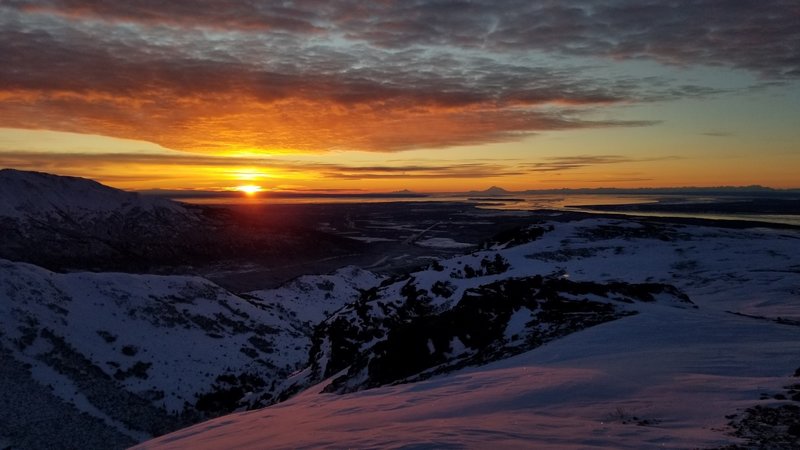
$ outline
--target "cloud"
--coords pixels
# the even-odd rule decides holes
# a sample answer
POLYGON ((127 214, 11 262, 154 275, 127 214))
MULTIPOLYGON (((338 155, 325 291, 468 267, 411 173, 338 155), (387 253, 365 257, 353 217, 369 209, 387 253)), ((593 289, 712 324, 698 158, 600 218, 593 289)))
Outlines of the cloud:
POLYGON ((655 178, 641 177, 624 177, 611 176, 607 177, 604 177, 600 179, 567 179, 559 178, 559 182, 576 182, 580 183, 603 184, 608 186, 612 186, 616 183, 633 183, 650 182, 656 180, 655 178))
MULTIPOLYGON (((579 155, 545 158, 539 162, 528 162, 517 160, 495 160, 473 159, 455 162, 451 160, 430 160, 426 161, 398 160, 380 164, 335 163, 295 159, 290 156, 278 157, 243 157, 200 155, 174 151, 160 153, 96 153, 9 151, 0 151, 0 167, 13 167, 25 170, 33 170, 94 177, 106 182, 125 183, 136 181, 154 181, 154 173, 162 174, 163 180, 171 179, 192 178, 203 171, 211 170, 229 179, 238 179, 239 174, 254 174, 258 180, 265 174, 265 180, 276 178, 291 178, 296 175, 334 180, 478 179, 511 176, 524 176, 559 175, 563 172, 618 164, 665 161, 678 158, 674 156, 639 158, 621 155, 579 155), (118 175, 120 166, 126 168, 125 176, 118 175)), ((610 178, 605 171, 605 176, 599 181, 648 181, 644 178, 622 177, 618 174, 610 178)), ((209 187, 220 187, 218 179, 208 183, 209 187)))
POLYGON ((508 175, 518 175, 526 173, 514 164, 482 162, 470 162, 454 163, 446 161, 433 161, 422 164, 399 163, 392 165, 371 165, 337 164, 294 160, 290 158, 235 157, 202 155, 174 152, 159 154, 121 153, 64 153, 17 151, 0 151, 0 166, 27 170, 48 171, 86 176, 106 167, 117 167, 140 168, 146 175, 101 175, 103 180, 109 182, 122 182, 152 180, 152 173, 166 173, 168 177, 181 177, 183 172, 194 173, 204 168, 209 168, 234 175, 240 172, 251 173, 283 174, 299 173, 304 175, 315 174, 320 177, 340 180, 395 179, 485 178, 508 175), (147 170, 154 167, 170 170, 147 170))
POLYGON ((459 164, 424 166, 389 166, 367 167, 338 167, 336 172, 325 172, 325 176, 329 178, 354 180, 371 179, 441 179, 445 178, 456 179, 489 178, 503 176, 522 175, 526 173, 514 167, 501 164, 473 163, 469 164, 459 164))
POLYGON ((734 136, 734 133, 726 131, 709 131, 701 133, 701 135, 711 137, 729 137, 734 136))
POLYGON ((659 161, 678 159, 674 156, 670 156, 651 158, 635 158, 619 155, 579 155, 577 156, 563 156, 547 158, 542 162, 538 162, 522 164, 521 166, 532 172, 561 172, 569 170, 585 168, 590 166, 659 161))
POLYGON ((436 46, 501 50, 535 50, 573 55, 587 55, 617 58, 646 58, 678 65, 717 64, 754 70, 770 76, 800 76, 800 32, 797 27, 800 6, 792 0, 716 0, 669 2, 658 0, 578 0, 571 2, 512 0, 502 2, 457 0, 445 1, 416 0, 379 2, 302 0, 282 4, 249 0, 192 0, 117 2, 94 0, 9 0, 5 6, 20 11, 56 14, 73 20, 89 18, 114 22, 212 28, 344 37, 384 48, 402 49, 417 46, 436 46))
MULTIPOLYGON (((312 23, 318 19, 318 15, 306 9, 250 0, 233 1, 203 0, 172 0, 168 2, 157 0, 138 0, 134 2, 110 2, 102 0, 47 0, 43 1, 9 0, 8 5, 22 11, 51 13, 74 19, 87 18, 101 18, 107 20, 122 22, 135 22, 189 26, 204 26, 225 29, 230 28, 268 30, 292 32, 313 32, 321 29, 312 23)), ((311 2, 304 2, 306 7, 313 6, 311 2)))
POLYGON ((0 6, 0 126, 91 133, 151 141, 170 148, 203 152, 220 150, 323 151, 343 149, 394 151, 507 141, 543 131, 596 127, 649 126, 657 121, 592 120, 590 114, 595 108, 723 94, 724 89, 646 77, 598 76, 590 67, 558 62, 577 56, 610 61, 648 59, 675 65, 710 64, 748 69, 774 81, 800 75, 798 7, 789 1, 686 2, 675 4, 652 1, 548 2, 430 1, 374 2, 300 0, 283 5, 252 0, 111 2, 96 0, 9 0, 0 6))
POLYGON ((581 0, 568 2, 512 0, 503 2, 481 1, 430 2, 418 0, 403 2, 358 2, 332 20, 350 36, 384 47, 401 48, 418 45, 439 45, 502 50, 532 50, 569 55, 600 56, 621 59, 650 59, 674 65, 708 64, 742 68, 758 72, 767 77, 800 77, 800 4, 789 0, 718 0, 667 2, 659 0, 581 0))
MULTIPOLYGON (((505 141, 539 131, 612 126, 642 126, 649 122, 583 119, 576 107, 626 102, 633 93, 617 85, 580 79, 555 70, 509 65, 483 59, 460 60, 436 72, 424 69, 436 65, 434 56, 389 55, 377 65, 350 70, 336 49, 316 49, 312 52, 286 47, 260 56, 276 60, 275 68, 239 62, 247 58, 234 52, 246 52, 247 42, 222 58, 188 54, 183 47, 166 49, 124 34, 98 43, 88 31, 70 28, 64 31, 58 23, 43 27, 46 31, 12 25, 0 31, 0 54, 6 55, 12 69, 0 69, 0 126, 82 132, 151 141, 173 149, 203 151, 230 148, 319 151, 337 149, 388 151, 505 141), (305 66, 296 55, 317 53, 305 66)), ((117 28, 101 29, 113 37, 117 28)))

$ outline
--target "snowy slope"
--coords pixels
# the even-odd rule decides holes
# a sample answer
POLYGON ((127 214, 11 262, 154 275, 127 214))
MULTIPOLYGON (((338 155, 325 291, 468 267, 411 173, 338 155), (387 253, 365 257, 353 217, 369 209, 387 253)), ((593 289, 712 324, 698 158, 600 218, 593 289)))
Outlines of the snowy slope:
POLYGON ((184 207, 175 202, 153 197, 143 197, 138 194, 114 189, 91 180, 82 178, 59 176, 45 173, 4 169, 0 169, 0 217, 7 217, 28 220, 56 217, 71 221, 78 222, 114 214, 128 214, 133 212, 148 213, 155 213, 159 211, 178 213, 187 213, 184 207))
POLYGON ((211 247, 208 237, 210 229, 198 211, 168 200, 146 197, 108 187, 88 179, 58 176, 50 174, 3 169, 0 176, 0 258, 31 263, 56 270, 91 270, 144 271, 155 265, 167 263, 185 263, 190 255, 201 253, 205 247, 211 247))
POLYGON ((348 266, 326 275, 304 275, 289 282, 278 288, 251 292, 247 294, 262 301, 282 306, 290 310, 290 314, 298 320, 306 323, 311 327, 316 325, 346 304, 355 300, 359 295, 361 290, 376 286, 382 281, 383 277, 368 271, 352 266, 348 266))
POLYGON ((645 449, 656 448, 687 449, 719 446, 736 440, 723 432, 727 415, 754 404, 760 393, 791 382, 785 374, 800 348, 795 330, 775 325, 756 325, 719 317, 686 322, 684 315, 640 315, 594 327, 519 356, 480 367, 416 383, 384 387, 343 395, 327 394, 308 391, 284 403, 256 411, 232 415, 189 428, 144 444, 140 448, 198 449, 237 448, 357 448, 416 447, 429 448, 486 448, 645 449))
POLYGON ((112 188, 87 179, 5 169, 0 171, 0 258, 29 263, 55 271, 107 271, 137 273, 212 273, 255 265, 289 265, 361 252, 365 245, 349 239, 314 230, 314 224, 280 220, 268 215, 252 214, 261 210, 208 207, 189 205, 112 188))
MULTIPOLYGON (((5 368, 0 379, 0 398, 5 406, 0 413, 0 436, 15 435, 14 443, 28 442, 35 430, 24 428, 47 419, 49 409, 28 411, 25 398, 50 396, 65 419, 80 421, 82 415, 96 420, 79 426, 115 436, 113 440, 99 445, 80 440, 79 448, 118 448, 242 406, 246 393, 258 390, 260 401, 269 403, 272 390, 290 373, 306 363, 313 325, 322 310, 340 308, 358 283, 374 283, 378 278, 355 268, 343 269, 334 276, 304 277, 288 287, 238 297, 199 277, 134 275, 115 273, 54 273, 31 265, 0 260, 0 352, 5 368), (309 294, 304 303, 286 303, 286 298, 309 294), (23 423, 12 426, 11 418, 27 417, 23 423), (315 309, 314 298, 322 303, 315 309), (337 298, 324 298, 334 292, 337 298)), ((70 430, 51 429, 52 439, 68 448, 70 430)))
MULTIPOLYGON (((143 444, 141 448, 257 448, 267 443, 273 448, 422 446, 455 448, 492 446, 579 448, 710 448, 743 441, 730 433, 753 440, 751 423, 760 411, 796 411, 793 390, 784 391, 800 362, 800 232, 765 229, 742 230, 672 225, 633 220, 591 219, 555 224, 537 240, 538 232, 509 244, 498 242, 479 252, 442 261, 403 279, 389 280, 335 315, 348 318, 358 350, 352 364, 335 374, 318 370, 331 362, 332 341, 324 323, 318 329, 313 365, 294 379, 298 383, 334 375, 285 402, 257 411, 227 416, 143 444), (653 295, 655 301, 620 302, 638 312, 568 333, 518 355, 453 372, 401 379, 415 382, 383 386, 340 395, 323 391, 345 392, 372 386, 367 359, 379 357, 380 341, 386 341, 402 320, 381 330, 386 318, 398 317, 392 302, 410 303, 413 296, 429 310, 404 316, 417 325, 456 307, 475 292, 535 276, 598 285, 667 284, 687 295, 697 308, 681 307, 680 295, 653 295)), ((619 296, 608 289, 609 295, 581 294, 571 299, 618 304, 619 296)), ((772 448, 796 448, 791 426, 764 425, 788 437, 788 444, 772 448)), ((434 342, 410 357, 424 359, 438 350, 434 342)), ((505 320, 508 328, 528 321, 513 314, 505 320)), ((456 342, 448 342, 450 353, 456 353, 456 342)), ((505 346, 514 339, 496 341, 505 346)))

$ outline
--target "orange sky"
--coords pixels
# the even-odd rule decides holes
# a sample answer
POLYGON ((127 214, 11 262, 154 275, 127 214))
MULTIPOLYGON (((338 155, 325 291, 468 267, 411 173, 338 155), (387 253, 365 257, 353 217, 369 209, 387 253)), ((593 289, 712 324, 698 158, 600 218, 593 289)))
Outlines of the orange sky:
POLYGON ((497 185, 513 190, 570 187, 635 187, 761 185, 779 188, 800 187, 800 35, 797 31, 800 9, 776 0, 722 6, 615 0, 604 5, 580 1, 569 6, 518 1, 453 3, 446 12, 432 4, 333 2, 321 10, 315 2, 300 1, 284 8, 227 0, 223 8, 183 8, 176 2, 103 3, 89 0, 29 1, 0 4, 0 129, 0 166, 89 177, 125 189, 227 189, 250 184, 264 189, 390 191, 461 191, 497 185))

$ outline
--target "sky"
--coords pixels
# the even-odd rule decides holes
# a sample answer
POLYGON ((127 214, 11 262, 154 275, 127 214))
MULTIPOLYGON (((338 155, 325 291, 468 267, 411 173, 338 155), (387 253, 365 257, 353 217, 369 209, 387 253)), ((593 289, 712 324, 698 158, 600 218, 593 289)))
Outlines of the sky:
POLYGON ((760 185, 778 188, 800 188, 800 3, 795 0, 643 0, 369 1, 145 0, 112 2, 100 0, 0 0, 0 166, 91 178, 119 188, 225 190, 248 184, 266 190, 447 192, 500 186, 512 190, 561 188, 760 185))

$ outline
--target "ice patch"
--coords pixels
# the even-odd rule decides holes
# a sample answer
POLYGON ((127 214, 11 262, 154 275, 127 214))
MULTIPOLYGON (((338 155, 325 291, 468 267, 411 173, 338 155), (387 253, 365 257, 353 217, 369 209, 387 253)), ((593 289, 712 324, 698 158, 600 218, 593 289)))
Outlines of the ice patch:
POLYGON ((464 243, 455 241, 449 238, 430 238, 428 239, 416 241, 416 244, 423 247, 435 248, 460 249, 474 247, 474 244, 464 243))
POLYGON ((393 239, 376 237, 358 236, 347 236, 351 239, 367 243, 382 242, 391 242, 396 241, 393 239))

